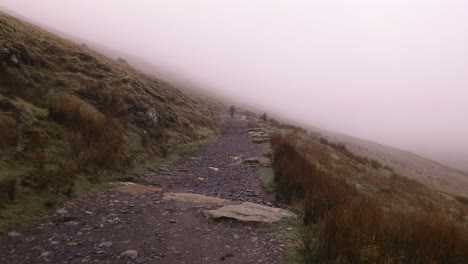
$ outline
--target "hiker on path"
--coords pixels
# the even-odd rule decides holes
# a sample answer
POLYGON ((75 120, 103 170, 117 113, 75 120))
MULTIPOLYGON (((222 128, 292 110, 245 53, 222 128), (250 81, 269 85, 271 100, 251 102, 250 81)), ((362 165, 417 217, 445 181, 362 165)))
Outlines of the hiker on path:
POLYGON ((236 112, 236 107, 233 105, 231 105, 229 109, 231 115, 231 119, 233 117, 235 112, 236 112))
POLYGON ((265 123, 267 121, 268 117, 265 111, 262 116, 262 119, 265 123))

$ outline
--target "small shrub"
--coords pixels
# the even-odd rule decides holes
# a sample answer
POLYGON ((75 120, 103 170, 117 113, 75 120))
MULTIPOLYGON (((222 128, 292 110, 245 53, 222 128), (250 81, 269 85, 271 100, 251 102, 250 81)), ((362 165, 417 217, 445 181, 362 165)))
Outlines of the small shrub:
POLYGON ((325 137, 320 137, 319 142, 324 145, 329 145, 329 143, 328 139, 324 138, 325 137))
POLYGON ((455 199, 461 203, 465 205, 468 205, 468 197, 463 196, 459 195, 455 195, 455 199))
POLYGON ((383 165, 378 161, 374 159, 370 159, 370 163, 371 167, 375 169, 379 169, 383 167, 383 165))

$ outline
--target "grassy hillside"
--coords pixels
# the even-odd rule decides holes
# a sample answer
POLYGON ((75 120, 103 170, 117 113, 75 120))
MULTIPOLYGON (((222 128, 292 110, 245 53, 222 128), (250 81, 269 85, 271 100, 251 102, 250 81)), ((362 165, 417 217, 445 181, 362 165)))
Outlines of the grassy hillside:
POLYGON ((392 167, 379 161, 378 157, 364 157, 349 151, 346 145, 331 141, 298 127, 283 124, 271 119, 269 123, 263 123, 263 129, 270 132, 273 160, 274 176, 272 180, 277 199, 287 203, 301 216, 303 225, 298 238, 301 244, 301 253, 306 263, 466 263, 468 259, 467 251, 468 243, 468 198, 459 195, 443 193, 425 184, 397 173, 392 167))
POLYGON ((177 151, 188 149, 209 139, 217 133, 218 104, 189 92, 180 90, 160 80, 154 79, 134 70, 123 61, 113 61, 85 47, 60 38, 32 25, 0 12, 0 223, 54 204, 61 197, 72 196, 79 185, 119 176, 124 178, 147 161, 162 158, 177 151))

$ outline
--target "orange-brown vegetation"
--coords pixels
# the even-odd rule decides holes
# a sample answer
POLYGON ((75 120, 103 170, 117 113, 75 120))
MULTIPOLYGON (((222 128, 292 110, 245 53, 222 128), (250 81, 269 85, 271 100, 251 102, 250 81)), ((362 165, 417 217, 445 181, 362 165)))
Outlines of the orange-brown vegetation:
MULTIPOLYGON (((430 190, 417 182, 396 174, 390 177, 378 176, 334 175, 333 163, 323 164, 318 161, 328 154, 321 154, 319 149, 311 150, 314 145, 299 143, 299 136, 275 134, 271 137, 274 160, 275 181, 281 198, 296 205, 302 216, 305 227, 302 234, 303 254, 307 263, 466 263, 468 259, 468 234, 466 228, 443 210, 446 204, 437 200, 430 190), (355 184, 356 180, 378 188, 365 192, 358 189, 355 184), (406 201, 410 195, 417 198, 406 201), (403 204, 412 209, 403 208, 403 204), (408 192, 408 196, 401 195, 408 192)), ((351 167, 348 171, 355 171, 351 167)))

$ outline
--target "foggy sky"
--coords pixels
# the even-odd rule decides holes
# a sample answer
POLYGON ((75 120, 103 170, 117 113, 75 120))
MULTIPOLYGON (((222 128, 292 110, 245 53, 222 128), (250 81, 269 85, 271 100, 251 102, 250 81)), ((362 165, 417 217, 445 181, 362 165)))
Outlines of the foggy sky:
POLYGON ((52 28, 136 55, 187 78, 202 82, 236 99, 313 125, 421 153, 443 155, 468 156, 468 2, 451 0, 374 0, 272 1, 237 0, 233 1, 211 0, 190 1, 172 0, 163 1, 125 0, 0 0, 0 4, 52 28))

